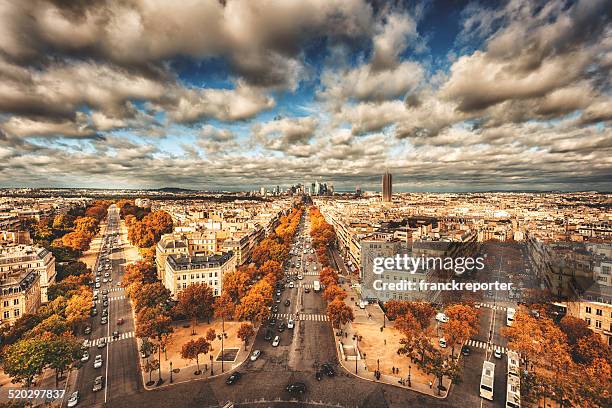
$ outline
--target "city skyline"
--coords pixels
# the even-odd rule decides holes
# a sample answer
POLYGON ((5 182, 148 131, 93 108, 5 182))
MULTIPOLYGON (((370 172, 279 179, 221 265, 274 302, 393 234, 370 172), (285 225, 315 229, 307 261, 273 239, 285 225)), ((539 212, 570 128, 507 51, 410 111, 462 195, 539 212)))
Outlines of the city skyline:
POLYGON ((239 1, 211 1, 182 5, 101 1, 70 5, 42 0, 28 3, 8 2, 0 7, 0 187, 179 188, 237 191, 256 190, 261 186, 287 186, 303 179, 332 181, 336 191, 354 191, 356 184, 369 191, 380 191, 381 169, 390 169, 395 192, 544 191, 612 191, 612 135, 610 131, 609 64, 610 12, 603 1, 416 2, 312 1, 293 3, 271 1, 261 5, 239 1))

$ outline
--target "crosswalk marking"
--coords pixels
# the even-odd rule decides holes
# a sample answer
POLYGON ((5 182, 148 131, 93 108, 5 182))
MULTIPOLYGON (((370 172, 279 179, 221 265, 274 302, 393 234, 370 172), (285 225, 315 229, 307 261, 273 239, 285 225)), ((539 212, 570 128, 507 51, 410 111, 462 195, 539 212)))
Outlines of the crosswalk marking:
POLYGON ((497 310, 501 310, 506 311, 507 309, 507 307, 485 303, 480 303, 481 307, 491 308, 492 309, 497 310))
POLYGON ((121 333, 119 334, 119 338, 116 340, 111 336, 103 337, 95 339, 87 340, 86 344, 88 348, 89 347, 93 347, 96 346, 103 340, 105 340, 107 344, 108 343, 109 343, 126 339, 133 338, 134 336, 134 331, 130 331, 130 332, 121 333))
POLYGON ((328 315, 322 314, 308 314, 300 313, 297 318, 295 314, 280 313, 271 315, 276 318, 289 319, 305 321, 329 321, 328 315))
POLYGON ((108 288, 109 292, 122 291, 123 291, 123 288, 121 287, 114 287, 109 289, 108 288))
POLYGON ((465 343, 469 346, 486 350, 488 349, 492 350, 497 349, 501 349, 502 353, 506 353, 509 349, 505 347, 496 345, 495 344, 491 344, 489 349, 489 344, 478 340, 470 339, 465 343))

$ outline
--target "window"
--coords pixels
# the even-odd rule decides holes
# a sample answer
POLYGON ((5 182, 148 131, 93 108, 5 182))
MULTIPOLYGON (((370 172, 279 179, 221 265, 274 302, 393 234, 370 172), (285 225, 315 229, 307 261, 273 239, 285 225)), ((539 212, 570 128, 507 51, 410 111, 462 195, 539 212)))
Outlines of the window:
POLYGON ((596 309, 596 315, 598 316, 602 316, 602 309, 596 309))
POLYGON ((20 311, 19 309, 15 309, 14 312, 14 317, 19 317, 20 315, 20 311))
POLYGON ((4 311, 4 315, 3 313, 4 319, 8 319, 10 316, 10 312, 8 311, 4 311))
POLYGON ((18 298, 14 299, 14 303, 13 301, 14 306, 19 305, 19 299, 18 298))
POLYGON ((596 320, 595 326, 597 329, 601 329, 602 325, 602 322, 600 320, 596 320))
POLYGON ((590 327, 591 324, 591 319, 590 318, 586 318, 585 320, 590 327))
POLYGON ((9 307, 9 301, 7 300, 6 299, 3 303, 3 304, 5 308, 8 307, 9 307))
POLYGON ((586 313, 590 313, 589 314, 591 313, 591 308, 592 307, 588 306, 586 308, 586 313))

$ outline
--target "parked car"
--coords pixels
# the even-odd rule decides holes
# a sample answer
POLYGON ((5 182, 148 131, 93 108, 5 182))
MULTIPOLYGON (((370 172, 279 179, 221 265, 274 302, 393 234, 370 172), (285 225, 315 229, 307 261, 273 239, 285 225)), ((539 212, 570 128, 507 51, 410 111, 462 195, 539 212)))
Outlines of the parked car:
POLYGON ((471 352, 471 350, 469 346, 465 345, 461 348, 461 353, 465 356, 469 356, 471 352))
POLYGON ((265 333, 265 337, 264 337, 266 341, 268 341, 272 340, 273 332, 272 330, 268 329, 267 329, 265 333))
POLYGON ((272 343, 272 346, 275 347, 279 346, 280 342, 280 336, 276 335, 272 343))
POLYGON ((88 361, 90 357, 88 352, 86 350, 83 354, 82 359, 81 357, 81 362, 86 362, 88 361))
POLYGON ((106 346, 106 342, 105 338, 101 338, 96 347, 100 349, 105 347, 106 346))
POLYGON ((274 313, 278 313, 279 309, 277 305, 274 305, 272 308, 272 312, 274 313))
POLYGON ((232 385, 236 383, 242 376, 243 375, 239 372, 234 372, 236 373, 231 374, 226 381, 227 386, 228 385, 232 385))
POLYGON ((296 277, 300 280, 303 280, 303 276, 304 275, 300 274, 296 277))
POLYGON ((448 318, 444 313, 437 313, 435 319, 438 321, 442 323, 447 323, 449 319, 448 318))
POLYGON ((94 364, 94 368, 101 368, 103 364, 102 355, 98 355, 95 357, 94 364))
POLYGON ((502 357, 502 352, 500 348, 495 348, 494 353, 494 357, 498 359, 501 359, 502 357))
POLYGON ((92 390, 93 390, 93 392, 101 391, 103 388, 103 377, 101 376, 99 376, 95 378, 92 390))
POLYGON ((439 345, 441 348, 445 348, 447 347, 447 343, 445 339, 445 337, 444 339, 443 337, 439 339, 439 345))
POLYGON ((310 288, 306 287, 304 290, 305 293, 309 293, 310 292, 310 288))
POLYGON ((74 391, 70 396, 67 403, 67 407, 71 408, 76 406, 78 404, 79 400, 79 395, 78 391, 74 391))
POLYGON ((84 334, 87 335, 91 334, 92 329, 91 328, 90 326, 86 326, 84 329, 84 334))
POLYGON ((116 330, 114 331, 112 336, 113 340, 117 340, 119 337, 119 332, 116 330))
POLYGON ((300 382, 295 382, 297 383, 293 383, 289 384, 286 388, 286 391, 293 394, 296 393, 302 394, 306 392, 306 386, 305 384, 300 382))
POLYGON ((289 329, 293 329, 295 325, 295 323, 293 319, 289 319, 287 324, 287 328, 289 329))
POLYGON ((251 353, 250 360, 252 361, 256 361, 259 357, 261 355, 261 351, 259 350, 255 350, 251 353))
POLYGON ((294 282, 290 282, 289 284, 289 288, 294 288, 295 287, 294 282))
POLYGON ((286 307, 290 306, 290 300, 288 299, 286 299, 284 303, 284 307, 285 305, 286 307))
POLYGON ((287 325, 283 322, 281 322, 278 326, 278 330, 279 332, 283 332, 285 330, 286 326, 287 325))

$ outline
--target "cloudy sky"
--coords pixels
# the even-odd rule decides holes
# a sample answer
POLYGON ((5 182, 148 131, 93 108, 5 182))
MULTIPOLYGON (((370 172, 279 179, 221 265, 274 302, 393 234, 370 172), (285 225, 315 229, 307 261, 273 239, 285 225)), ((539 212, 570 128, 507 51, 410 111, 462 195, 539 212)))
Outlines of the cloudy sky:
POLYGON ((60 186, 135 188, 176 187, 237 190, 318 180, 332 182, 337 189, 378 189, 385 167, 393 173, 396 191, 450 191, 524 189, 612 190, 612 109, 610 71, 612 64, 612 11, 605 0, 476 2, 460 1, 403 2, 352 0, 5 0, 0 2, 0 186, 60 186))

